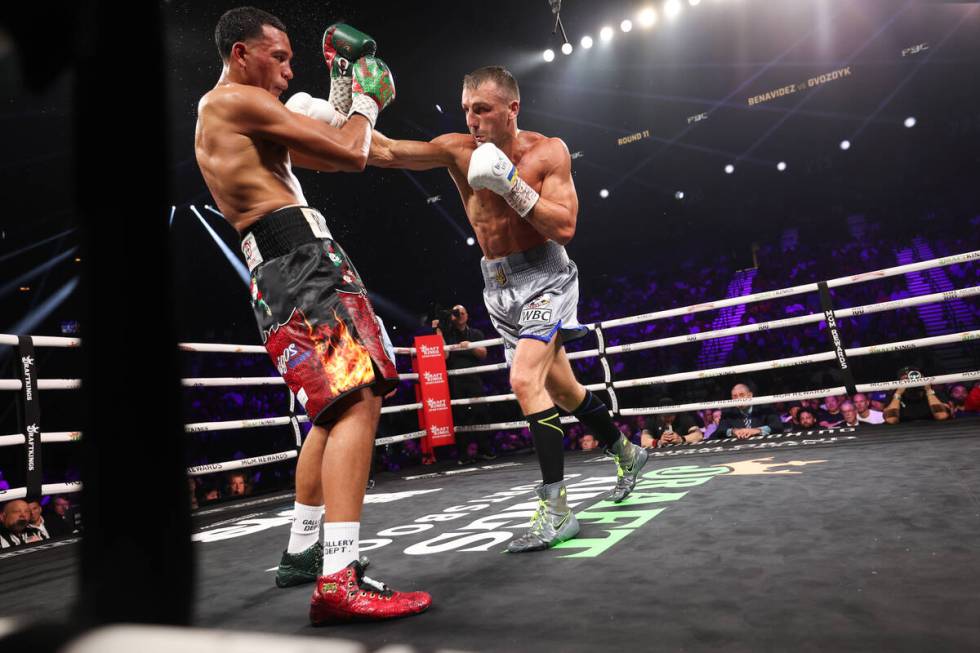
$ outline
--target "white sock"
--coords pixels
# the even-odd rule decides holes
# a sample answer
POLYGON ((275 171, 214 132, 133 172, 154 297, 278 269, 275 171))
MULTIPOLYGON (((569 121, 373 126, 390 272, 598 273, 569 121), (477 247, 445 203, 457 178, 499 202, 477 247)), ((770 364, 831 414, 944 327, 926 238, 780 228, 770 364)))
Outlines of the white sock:
POLYGON ((320 529, 324 512, 324 505, 311 506, 294 502, 293 521, 291 527, 287 553, 292 554, 297 554, 307 549, 314 544, 319 543, 320 529))
POLYGON ((343 569, 353 561, 359 559, 359 522, 324 522, 323 527, 324 536, 323 563, 322 575, 332 574, 343 569))

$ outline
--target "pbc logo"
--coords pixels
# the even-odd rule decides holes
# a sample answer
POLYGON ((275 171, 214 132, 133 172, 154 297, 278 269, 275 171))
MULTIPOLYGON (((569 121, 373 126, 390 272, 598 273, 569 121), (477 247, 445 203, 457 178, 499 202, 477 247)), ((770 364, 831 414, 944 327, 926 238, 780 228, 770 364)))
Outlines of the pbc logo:
POLYGON ((430 346, 424 344, 420 346, 421 357, 424 358, 438 357, 441 355, 438 347, 430 346))
POLYGON ((444 376, 441 372, 439 373, 435 373, 424 371, 423 376, 425 383, 429 384, 444 383, 444 376))
POLYGON ((526 309, 522 312, 520 322, 521 324, 538 322, 543 323, 550 322, 552 317, 552 309, 526 309))
POLYGON ((448 409, 448 405, 446 399, 427 399, 426 404, 427 408, 431 411, 442 411, 448 409))

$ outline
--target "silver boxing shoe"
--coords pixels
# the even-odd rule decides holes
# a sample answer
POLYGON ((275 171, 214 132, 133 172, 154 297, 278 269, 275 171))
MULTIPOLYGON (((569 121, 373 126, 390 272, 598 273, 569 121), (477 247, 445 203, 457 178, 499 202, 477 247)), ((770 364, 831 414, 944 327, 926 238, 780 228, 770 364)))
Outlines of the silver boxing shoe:
POLYGON ((615 503, 623 501, 632 491, 636 484, 637 476, 649 458, 647 449, 629 442, 624 436, 614 445, 612 450, 608 450, 607 454, 612 456, 617 466, 617 482, 609 499, 615 503))
POLYGON ((532 517, 530 527, 523 535, 509 542, 506 550, 510 553, 519 553, 543 550, 575 537, 579 531, 579 525, 575 516, 567 504, 566 491, 563 481, 553 483, 535 488, 539 498, 537 509, 532 517))

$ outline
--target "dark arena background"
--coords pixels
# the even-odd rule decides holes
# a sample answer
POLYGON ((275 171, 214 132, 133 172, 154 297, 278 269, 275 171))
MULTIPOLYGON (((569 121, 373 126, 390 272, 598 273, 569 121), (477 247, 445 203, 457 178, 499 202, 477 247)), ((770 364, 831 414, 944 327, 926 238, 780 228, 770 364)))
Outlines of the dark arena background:
POLYGON ((431 592, 432 608, 407 620, 312 628, 307 616, 312 585, 279 589, 273 581, 292 523, 296 461, 310 421, 263 346, 239 235, 215 205, 194 155, 198 103, 222 73, 213 29, 232 2, 91 2, 0 8, 0 167, 5 208, 0 215, 0 651, 325 651, 371 653, 459 651, 977 651, 980 643, 980 3, 933 0, 734 0, 423 2, 258 2, 285 23, 294 55, 288 91, 326 98, 331 85, 320 42, 327 26, 344 21, 371 35, 395 79, 396 96, 375 127, 389 138, 423 141, 469 130, 461 103, 462 77, 483 65, 504 65, 520 84, 519 128, 563 140, 579 204, 574 238, 565 246, 579 273, 578 319, 590 332, 567 347, 577 378, 609 406, 616 427, 650 454, 632 495, 612 503, 617 467, 584 425, 564 414, 565 484, 582 532, 551 549, 525 555, 504 553, 535 512, 540 473, 530 431, 511 390, 502 344, 485 307, 480 248, 449 173, 367 167, 362 173, 295 171, 307 200, 354 261, 392 343, 401 382, 382 407, 359 534, 371 575, 397 588, 431 592), (487 358, 463 365, 453 344, 447 370, 428 372, 421 338, 456 305, 465 306, 487 358), (772 417, 771 427, 740 434, 749 404, 772 417))

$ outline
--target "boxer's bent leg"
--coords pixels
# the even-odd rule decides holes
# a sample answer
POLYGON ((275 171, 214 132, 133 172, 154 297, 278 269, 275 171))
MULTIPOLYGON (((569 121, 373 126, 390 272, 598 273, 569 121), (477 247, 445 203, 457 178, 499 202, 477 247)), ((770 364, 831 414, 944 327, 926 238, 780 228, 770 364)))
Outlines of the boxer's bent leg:
POLYGON ((543 484, 559 483, 563 478, 563 445, 564 431, 559 420, 559 414, 545 388, 545 381, 549 369, 555 358, 556 350, 555 339, 545 342, 530 338, 521 338, 517 344, 510 375, 511 385, 525 417, 528 421, 542 474, 543 484))
POLYGON ((327 430, 321 426, 313 426, 306 437, 297 460, 295 476, 296 501, 301 504, 323 506, 323 489, 321 479, 321 470, 325 446, 327 439, 327 430))

